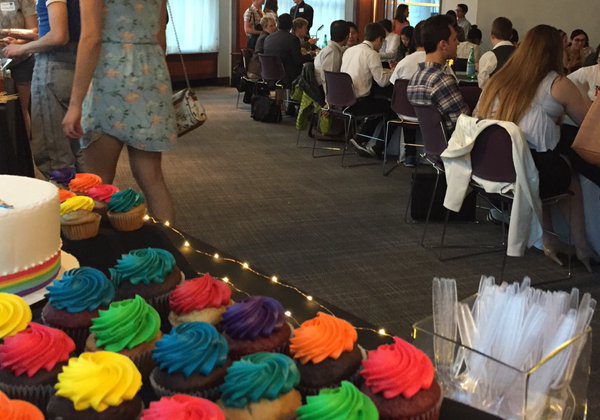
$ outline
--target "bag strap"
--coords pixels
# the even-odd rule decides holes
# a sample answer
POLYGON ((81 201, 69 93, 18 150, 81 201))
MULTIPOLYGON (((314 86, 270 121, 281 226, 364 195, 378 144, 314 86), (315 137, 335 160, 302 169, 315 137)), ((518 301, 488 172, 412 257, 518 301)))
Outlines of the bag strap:
POLYGON ((172 26, 176 41, 178 51, 180 58, 181 64, 183 69, 185 80, 187 87, 187 89, 191 91, 191 86, 184 59, 183 55, 181 51, 180 43, 175 25, 175 23, 172 12, 169 0, 165 3, 167 4, 168 14, 170 18, 171 22, 171 26, 172 26))

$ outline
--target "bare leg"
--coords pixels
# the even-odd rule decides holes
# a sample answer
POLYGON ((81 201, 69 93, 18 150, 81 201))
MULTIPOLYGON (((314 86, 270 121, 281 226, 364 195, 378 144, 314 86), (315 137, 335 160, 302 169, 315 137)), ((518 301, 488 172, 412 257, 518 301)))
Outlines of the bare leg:
POLYGON ((123 145, 119 140, 107 135, 101 135, 98 139, 91 143, 87 148, 83 150, 83 154, 85 165, 85 171, 96 174, 101 177, 104 183, 111 184, 114 179, 118 161, 123 145))
POLYGON ((128 147, 130 165, 133 175, 146 198, 150 214, 160 220, 173 222, 175 215, 171 197, 163 176, 161 164, 162 156, 161 152, 150 152, 128 147))
POLYGON ((31 89, 31 84, 17 84, 16 86, 22 113, 25 124, 27 134, 28 138, 31 138, 31 118, 29 112, 29 108, 31 89))

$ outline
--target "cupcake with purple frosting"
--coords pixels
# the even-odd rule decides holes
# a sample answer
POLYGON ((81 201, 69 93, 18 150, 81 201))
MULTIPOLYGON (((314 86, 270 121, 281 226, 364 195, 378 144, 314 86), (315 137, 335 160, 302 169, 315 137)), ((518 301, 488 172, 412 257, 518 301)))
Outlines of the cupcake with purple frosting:
POLYGON ((64 168, 52 171, 50 175, 49 180, 59 186, 64 187, 68 187, 70 181, 74 179, 76 175, 75 169, 71 168, 64 168))
POLYGON ((232 360, 237 360, 246 355, 261 352, 274 352, 287 353, 289 340, 292 332, 291 328, 285 319, 283 306, 276 299, 260 296, 255 296, 244 300, 228 308, 224 314, 219 325, 229 344, 230 351, 229 355, 232 360))

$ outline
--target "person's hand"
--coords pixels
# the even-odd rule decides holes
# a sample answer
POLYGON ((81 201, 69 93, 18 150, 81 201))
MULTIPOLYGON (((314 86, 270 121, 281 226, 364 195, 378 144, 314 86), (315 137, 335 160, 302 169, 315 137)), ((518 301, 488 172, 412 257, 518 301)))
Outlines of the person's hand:
POLYGON ((318 43, 319 38, 311 38, 307 41, 312 45, 316 45, 317 41, 318 43))
POLYGON ((68 110, 62 122, 63 131, 67 137, 73 140, 77 140, 84 136, 83 130, 81 126, 81 107, 69 106, 68 110))
POLYGON ((30 29, 23 29, 9 28, 0 30, 0 34, 26 41, 37 40, 39 37, 38 28, 30 29))
POLYGON ((1 39, 0 40, 0 44, 3 44, 4 46, 12 44, 16 44, 21 45, 27 43, 28 41, 23 39, 19 39, 9 36, 6 37, 1 39))
POLYGON ((25 52, 23 46, 24 45, 20 45, 13 43, 4 47, 3 52, 5 58, 17 58, 25 54, 25 52))

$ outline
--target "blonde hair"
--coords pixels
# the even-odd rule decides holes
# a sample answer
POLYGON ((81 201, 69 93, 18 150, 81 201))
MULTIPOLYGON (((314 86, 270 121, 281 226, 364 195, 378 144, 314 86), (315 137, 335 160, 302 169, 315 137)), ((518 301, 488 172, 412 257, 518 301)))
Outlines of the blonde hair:
POLYGON ((267 26, 268 26, 269 22, 273 22, 274 25, 278 24, 277 23, 275 19, 271 16, 263 16, 260 21, 260 24, 264 31, 267 26))
POLYGON ((485 118, 491 118, 518 123, 527 111, 536 94, 539 85, 549 72, 554 71, 560 75, 564 75, 563 62, 562 63, 563 51, 561 35, 556 28, 546 25, 538 25, 527 32, 524 40, 504 66, 495 74, 491 77, 482 93, 478 109, 478 117, 485 118), (495 99, 499 101, 496 109, 495 105, 495 99))

